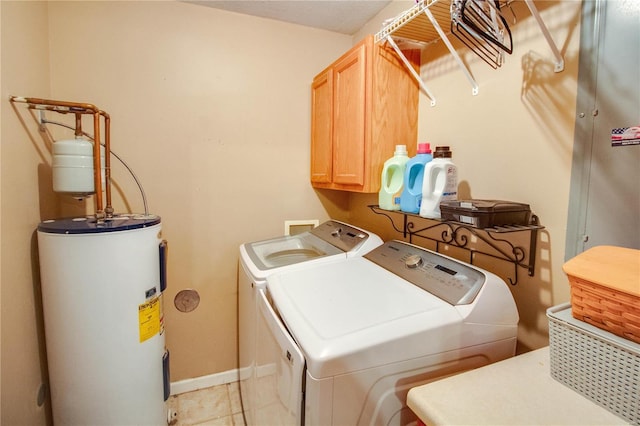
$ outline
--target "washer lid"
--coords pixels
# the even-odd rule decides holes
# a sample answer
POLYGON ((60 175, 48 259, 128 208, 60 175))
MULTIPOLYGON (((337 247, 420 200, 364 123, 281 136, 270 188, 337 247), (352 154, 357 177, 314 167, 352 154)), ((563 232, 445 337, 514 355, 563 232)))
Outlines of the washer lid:
POLYGON ((250 243, 243 245, 250 260, 260 271, 264 271, 327 256, 345 254, 343 251, 312 234, 308 232, 295 235, 280 237, 272 239, 250 243))
POLYGON ((266 271, 272 273, 275 269, 295 264, 317 260, 330 256, 336 257, 338 255, 345 257, 363 254, 382 244, 382 240, 376 235, 344 223, 332 220, 328 220, 310 231, 291 236, 285 236, 244 244, 240 248, 241 258, 255 278, 266 276, 266 271))
POLYGON ((115 216, 98 223, 94 217, 84 217, 47 220, 40 223, 38 227, 39 232, 58 234, 77 234, 100 233, 113 232, 143 228, 158 224, 162 221, 159 216, 153 215, 129 214, 125 214, 115 216))
POLYGON ((267 287, 277 310, 306 357, 308 370, 313 377, 321 378, 452 349, 460 346, 459 328, 462 318, 452 305, 390 272, 363 258, 352 258, 328 264, 314 265, 302 270, 285 272, 269 276, 267 287))

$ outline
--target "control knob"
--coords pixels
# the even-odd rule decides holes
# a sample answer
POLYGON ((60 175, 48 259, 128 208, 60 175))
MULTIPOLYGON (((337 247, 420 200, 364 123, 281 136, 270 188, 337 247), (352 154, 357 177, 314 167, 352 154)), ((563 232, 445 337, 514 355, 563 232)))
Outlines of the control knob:
POLYGON ((411 255, 405 260, 405 264, 408 268, 413 269, 414 269, 418 267, 423 264, 423 259, 418 255, 411 255))

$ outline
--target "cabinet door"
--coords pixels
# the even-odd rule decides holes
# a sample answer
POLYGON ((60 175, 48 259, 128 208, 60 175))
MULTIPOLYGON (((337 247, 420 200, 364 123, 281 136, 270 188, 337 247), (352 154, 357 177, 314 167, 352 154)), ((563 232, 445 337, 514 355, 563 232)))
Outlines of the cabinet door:
POLYGON ((315 78, 312 84, 312 110, 311 133, 311 183, 330 183, 332 180, 332 162, 333 150, 332 146, 333 112, 333 70, 329 69, 324 72, 315 78))
POLYGON ((362 44, 334 65, 334 88, 333 167, 333 182, 337 184, 354 185, 364 185, 364 175, 366 131, 365 125, 366 83, 366 44, 362 44))

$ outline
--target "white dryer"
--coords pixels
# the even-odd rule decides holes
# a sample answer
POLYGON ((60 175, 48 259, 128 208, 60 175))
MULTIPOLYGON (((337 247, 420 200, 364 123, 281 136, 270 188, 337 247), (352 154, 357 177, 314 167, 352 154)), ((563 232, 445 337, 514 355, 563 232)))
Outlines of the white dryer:
POLYGON ((330 220, 307 232, 244 244, 240 246, 238 279, 239 293, 238 313, 239 333, 238 357, 239 361, 239 378, 244 415, 247 425, 268 425, 256 417, 256 409, 265 396, 257 394, 257 383, 265 375, 263 370, 256 370, 257 354, 264 352, 257 342, 256 324, 257 316, 256 294, 261 289, 265 289, 267 277, 277 272, 301 269, 311 265, 324 264, 366 254, 383 243, 377 235, 345 223, 330 220))
POLYGON ((263 373, 257 389, 260 395, 271 396, 258 408, 257 415, 263 425, 406 425, 416 420, 406 405, 406 395, 409 389, 447 375, 475 368, 513 356, 515 352, 518 314, 511 292, 503 280, 488 272, 434 252, 399 241, 391 241, 375 249, 365 256, 271 275, 267 280, 267 288, 258 290, 258 334, 263 351, 258 358, 256 368, 263 373))

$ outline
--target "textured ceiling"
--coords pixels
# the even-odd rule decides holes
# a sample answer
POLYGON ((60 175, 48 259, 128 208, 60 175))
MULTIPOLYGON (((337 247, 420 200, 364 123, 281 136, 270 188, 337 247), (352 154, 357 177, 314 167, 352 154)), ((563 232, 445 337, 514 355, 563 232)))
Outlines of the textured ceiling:
POLYGON ((209 7, 302 25, 350 35, 354 34, 378 13, 392 1, 390 0, 264 0, 260 1, 254 0, 201 0, 188 2, 209 7))

